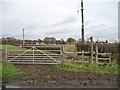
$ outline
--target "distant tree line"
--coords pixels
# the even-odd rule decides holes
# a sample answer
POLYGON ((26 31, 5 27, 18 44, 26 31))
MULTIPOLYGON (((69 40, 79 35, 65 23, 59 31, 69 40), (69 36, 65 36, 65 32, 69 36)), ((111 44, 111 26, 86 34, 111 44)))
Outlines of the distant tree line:
MULTIPOLYGON (((25 42, 25 44, 67 44, 71 45, 75 44, 73 45, 80 43, 81 43, 81 39, 77 40, 73 38, 69 37, 71 38, 69 38, 65 41, 64 39, 58 40, 56 38, 52 37, 46 37, 42 40, 43 39, 31 40, 24 40, 25 42)), ((23 40, 17 39, 13 37, 8 37, 0 39, 0 43, 3 44, 14 44, 14 45, 18 44, 18 45, 23 43, 23 40)), ((103 44, 108 43, 109 43, 108 40, 104 40, 106 41, 96 41, 93 43, 105 43, 103 44)), ((90 43, 90 41, 88 40, 84 41, 87 43, 90 43)))
POLYGON ((2 38, 1 40, 3 45, 4 44, 22 44, 22 40, 16 39, 13 37, 6 37, 8 38, 2 38))
MULTIPOLYGON (((25 44, 76 44, 77 41, 73 38, 69 38, 65 41, 64 39, 58 40, 56 38, 52 37, 45 37, 42 41, 41 39, 35 40, 24 40, 25 42, 25 44)), ((14 45, 12 44, 16 45, 18 44, 18 45, 23 43, 23 40, 17 39, 13 37, 8 37, 0 39, 1 43, 4 44, 11 44, 14 45)))

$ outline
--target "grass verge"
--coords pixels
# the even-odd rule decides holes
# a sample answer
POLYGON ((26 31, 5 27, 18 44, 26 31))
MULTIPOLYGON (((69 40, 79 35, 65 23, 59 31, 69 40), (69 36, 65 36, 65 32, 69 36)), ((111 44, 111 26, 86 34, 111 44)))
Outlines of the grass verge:
POLYGON ((0 71, 1 72, 2 72, 2 75, 1 77, 4 79, 13 78, 20 78, 22 74, 22 72, 21 72, 12 65, 7 62, 8 61, 3 61, 3 66, 1 63, 0 65, 2 65, 2 70, 1 68, 2 71, 0 71))
POLYGON ((68 63, 70 64, 66 64, 62 65, 64 64, 59 64, 55 65, 57 69, 61 69, 67 71, 81 72, 85 73, 86 72, 100 73, 104 74, 107 73, 113 73, 117 74, 120 73, 120 65, 119 65, 115 63, 111 65, 102 66, 94 65, 96 64, 87 65, 83 65, 72 63, 68 63))

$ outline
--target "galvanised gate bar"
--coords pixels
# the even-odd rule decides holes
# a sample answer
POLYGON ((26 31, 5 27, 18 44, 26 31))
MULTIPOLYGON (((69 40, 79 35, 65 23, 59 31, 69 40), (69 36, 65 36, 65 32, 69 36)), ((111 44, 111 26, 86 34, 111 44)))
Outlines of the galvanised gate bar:
POLYGON ((64 58, 63 53, 63 46, 49 45, 26 45, 24 46, 20 46, 23 47, 19 50, 15 50, 15 49, 7 51, 7 53, 6 57, 9 62, 15 64, 57 64, 62 62, 64 58))

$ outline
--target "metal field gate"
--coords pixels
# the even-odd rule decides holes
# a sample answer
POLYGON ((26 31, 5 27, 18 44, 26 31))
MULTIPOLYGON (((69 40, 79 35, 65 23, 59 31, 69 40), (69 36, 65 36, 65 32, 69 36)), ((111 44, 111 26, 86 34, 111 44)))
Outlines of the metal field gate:
POLYGON ((42 46, 22 46, 21 49, 19 49, 7 50, 7 52, 6 57, 9 62, 15 64, 57 64, 62 62, 64 58, 63 55, 63 46, 49 45, 44 45, 42 46))

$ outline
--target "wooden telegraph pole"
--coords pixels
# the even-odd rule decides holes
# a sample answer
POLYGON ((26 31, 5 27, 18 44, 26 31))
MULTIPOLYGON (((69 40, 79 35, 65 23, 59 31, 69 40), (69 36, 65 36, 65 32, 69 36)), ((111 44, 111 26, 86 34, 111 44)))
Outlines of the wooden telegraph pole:
POLYGON ((81 10, 82 22, 82 26, 81 30, 82 34, 82 43, 84 43, 84 16, 83 9, 84 11, 83 4, 83 0, 81 0, 81 10))

